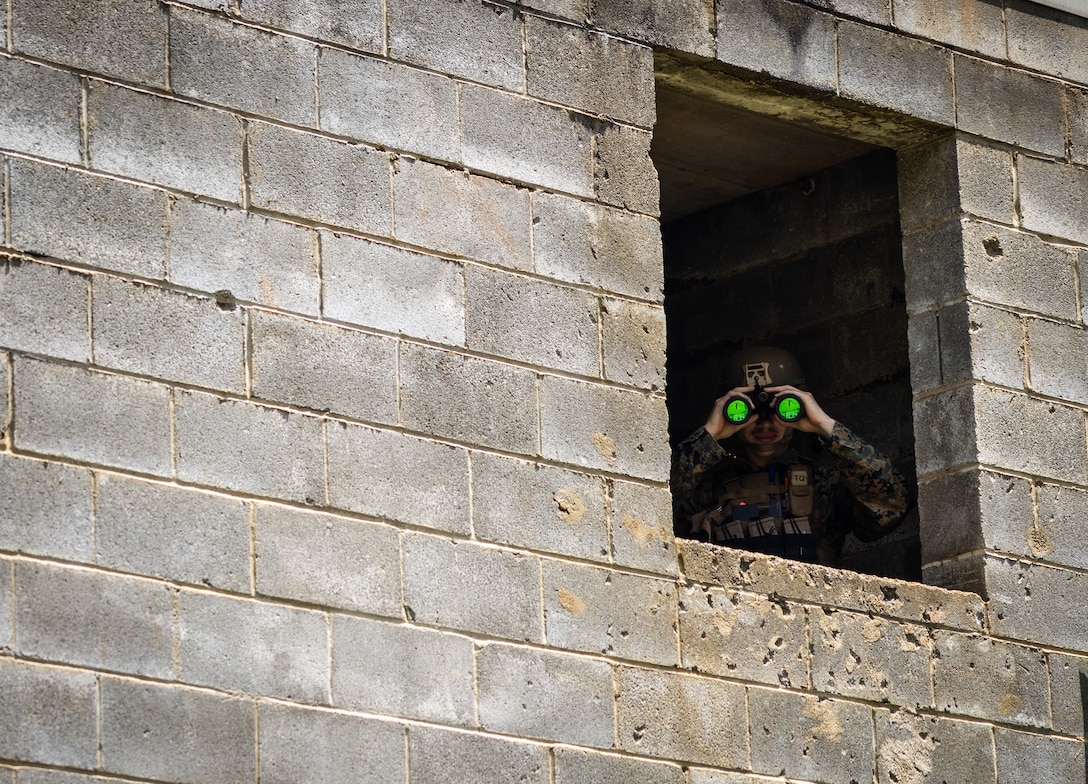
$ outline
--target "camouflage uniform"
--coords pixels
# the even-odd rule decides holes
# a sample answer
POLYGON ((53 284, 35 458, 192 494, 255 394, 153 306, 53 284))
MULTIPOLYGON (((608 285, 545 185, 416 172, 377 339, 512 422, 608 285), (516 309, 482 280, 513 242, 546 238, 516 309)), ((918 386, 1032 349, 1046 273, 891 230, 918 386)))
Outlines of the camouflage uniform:
POLYGON ((893 530, 907 510, 906 484, 889 460, 839 422, 835 423, 830 439, 819 439, 814 450, 800 450, 795 446, 804 434, 795 432, 792 446, 768 468, 757 468, 742 455, 727 450, 703 428, 686 439, 674 451, 672 486, 678 535, 815 562, 834 563, 848 532, 853 531, 861 541, 871 541, 893 530), (738 484, 760 474, 769 475, 773 484, 789 470, 809 466, 812 486, 811 512, 808 516, 808 533, 786 535, 781 529, 775 534, 725 540, 722 536, 722 524, 730 522, 740 507, 734 505, 738 484))

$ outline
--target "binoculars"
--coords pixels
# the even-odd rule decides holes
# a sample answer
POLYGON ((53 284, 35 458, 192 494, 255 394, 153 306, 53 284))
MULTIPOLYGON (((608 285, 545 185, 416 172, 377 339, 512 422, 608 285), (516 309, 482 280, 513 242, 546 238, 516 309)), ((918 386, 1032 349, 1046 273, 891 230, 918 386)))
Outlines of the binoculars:
POLYGON ((737 396, 730 397, 724 403, 723 412, 726 419, 733 425, 742 425, 754 415, 760 417, 775 416, 783 422, 792 423, 804 416, 804 405, 797 395, 790 393, 781 394, 775 401, 775 395, 766 391, 756 382, 754 391, 750 396, 754 404, 745 398, 737 396))

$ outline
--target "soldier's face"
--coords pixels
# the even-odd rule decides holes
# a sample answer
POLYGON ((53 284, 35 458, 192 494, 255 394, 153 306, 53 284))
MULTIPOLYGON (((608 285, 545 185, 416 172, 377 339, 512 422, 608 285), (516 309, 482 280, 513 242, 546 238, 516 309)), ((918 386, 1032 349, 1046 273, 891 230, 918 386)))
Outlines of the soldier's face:
POLYGON ((757 459, 773 458, 785 452, 792 433, 786 425, 776 417, 760 417, 738 433, 739 440, 745 444, 750 457, 757 459))

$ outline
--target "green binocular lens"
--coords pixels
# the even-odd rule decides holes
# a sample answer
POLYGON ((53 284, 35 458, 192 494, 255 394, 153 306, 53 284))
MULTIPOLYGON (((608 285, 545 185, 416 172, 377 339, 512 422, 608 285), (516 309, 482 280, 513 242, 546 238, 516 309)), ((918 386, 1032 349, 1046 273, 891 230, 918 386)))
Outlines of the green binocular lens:
POLYGON ((734 397, 729 399, 724 403, 723 412, 725 417, 732 425, 741 425, 748 421, 754 413, 763 416, 775 415, 784 422, 791 423, 800 419, 804 414, 804 407, 799 397, 790 393, 785 394, 780 397, 772 405, 770 393, 761 392, 756 395, 757 402, 754 407, 746 398, 734 397))
POLYGON ((793 422, 799 419, 804 414, 803 404, 797 396, 792 394, 786 394, 779 398, 775 406, 775 414, 782 420, 786 422, 793 422))
POLYGON ((732 398, 726 402, 724 410, 725 417, 733 424, 741 424, 747 421, 751 415, 752 409, 748 402, 741 398, 732 398))

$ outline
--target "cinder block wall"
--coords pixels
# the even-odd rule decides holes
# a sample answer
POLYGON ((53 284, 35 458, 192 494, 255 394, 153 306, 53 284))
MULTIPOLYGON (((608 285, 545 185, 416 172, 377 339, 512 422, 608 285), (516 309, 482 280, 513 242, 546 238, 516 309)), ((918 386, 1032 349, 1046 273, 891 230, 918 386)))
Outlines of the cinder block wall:
POLYGON ((540 0, 516 6, 467 0, 362 0, 334 3, 9 0, 3 12, 0 90, 4 264, 0 273, 0 403, 5 411, 0 476, 0 782, 294 782, 635 781, 695 784, 920 780, 923 775, 973 781, 1084 781, 1084 551, 1075 529, 1086 489, 1083 375, 1084 313, 1076 286, 1088 236, 1088 105, 1085 25, 1013 0, 960 17, 921 3, 838 2, 833 12, 785 2, 540 0), (918 149, 900 175, 916 415, 924 517, 934 579, 974 578, 990 597, 831 572, 670 539, 661 252, 649 145, 654 117, 652 46, 682 50, 844 99, 930 120, 962 134, 918 149))

